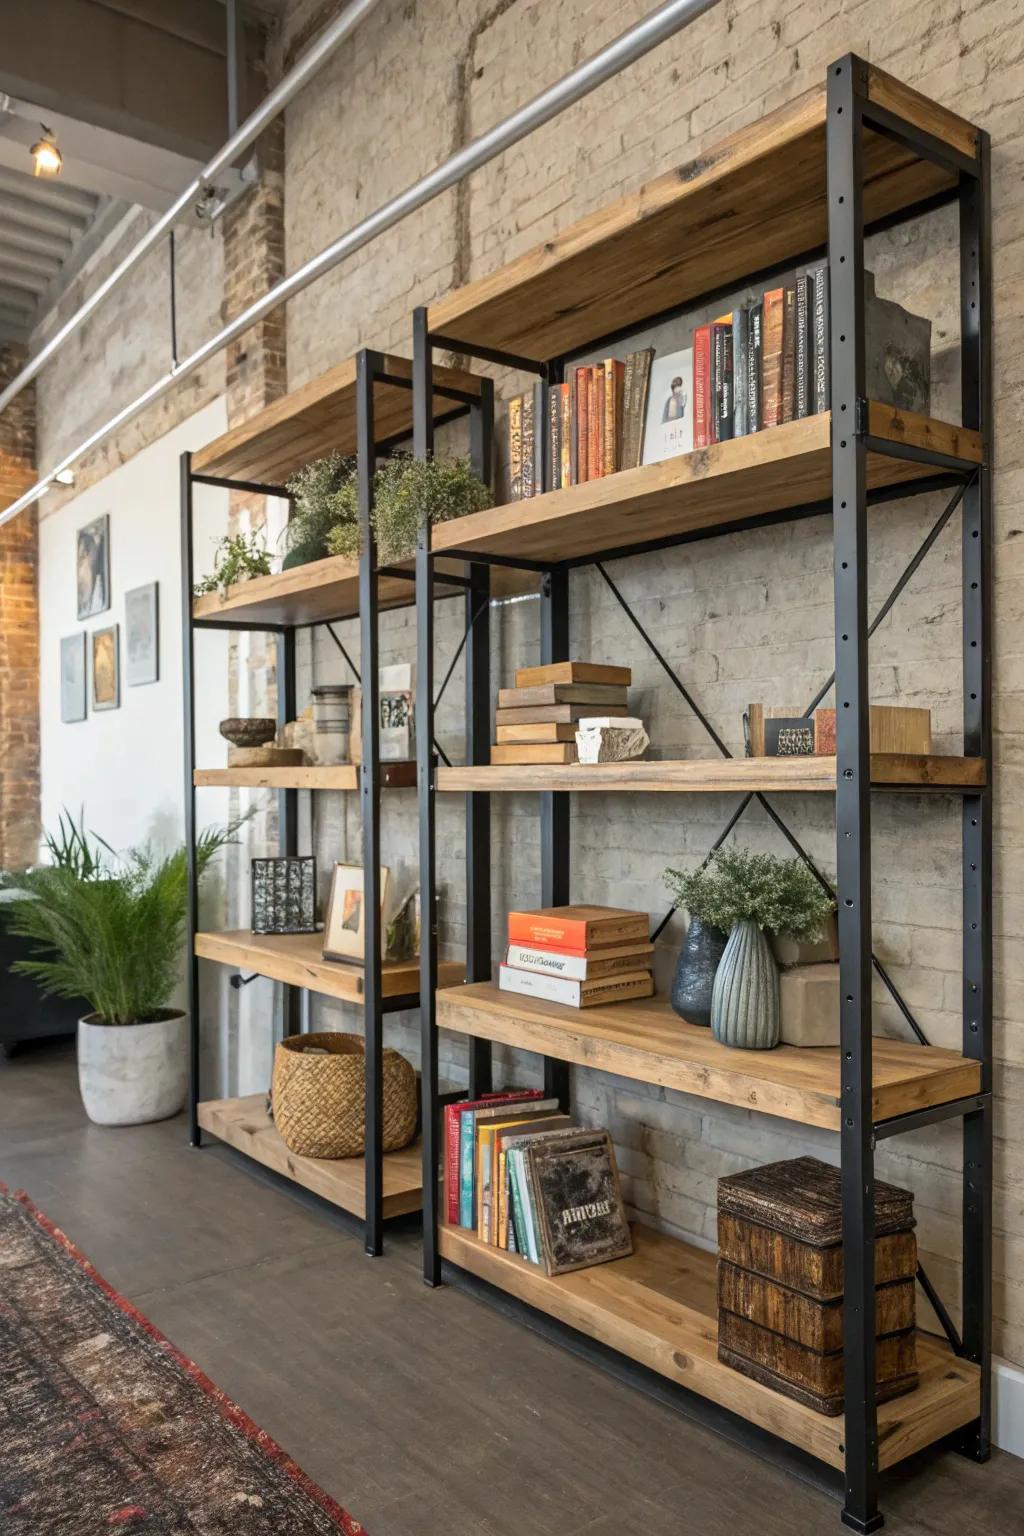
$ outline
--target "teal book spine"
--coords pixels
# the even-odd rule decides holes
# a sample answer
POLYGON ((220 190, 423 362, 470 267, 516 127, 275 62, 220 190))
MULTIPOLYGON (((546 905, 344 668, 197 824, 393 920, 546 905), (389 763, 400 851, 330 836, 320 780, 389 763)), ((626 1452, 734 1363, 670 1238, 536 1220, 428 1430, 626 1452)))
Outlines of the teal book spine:
POLYGON ((461 1227, 471 1229, 475 1227, 474 1214, 474 1181, 475 1115, 471 1110, 461 1115, 460 1134, 460 1162, 459 1223, 461 1227))
POLYGON ((528 1253, 525 1241, 525 1233, 517 1173, 519 1161, 521 1155, 519 1149, 509 1149, 506 1154, 510 1196, 511 1221, 510 1226, 510 1249, 514 1240, 514 1250, 528 1258, 528 1253))

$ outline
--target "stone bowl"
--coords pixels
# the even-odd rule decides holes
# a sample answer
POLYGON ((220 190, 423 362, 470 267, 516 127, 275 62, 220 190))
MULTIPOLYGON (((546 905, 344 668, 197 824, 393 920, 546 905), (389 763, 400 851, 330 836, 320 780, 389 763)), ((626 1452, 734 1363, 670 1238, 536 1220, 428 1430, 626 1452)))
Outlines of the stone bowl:
POLYGON ((221 721, 219 728, 220 734, 235 746, 245 748, 262 746, 274 740, 277 732, 277 720, 270 718, 243 718, 233 717, 221 721))

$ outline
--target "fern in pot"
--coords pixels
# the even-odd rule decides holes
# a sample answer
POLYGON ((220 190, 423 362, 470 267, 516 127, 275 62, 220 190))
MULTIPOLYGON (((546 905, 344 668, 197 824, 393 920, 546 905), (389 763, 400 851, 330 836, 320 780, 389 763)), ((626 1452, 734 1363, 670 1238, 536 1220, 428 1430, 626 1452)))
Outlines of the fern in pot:
POLYGON ((802 941, 820 938, 824 923, 835 906, 803 861, 755 853, 746 849, 723 849, 703 868, 689 874, 667 870, 666 880, 692 917, 729 935, 715 973, 711 999, 711 1027, 714 1038, 724 1045, 748 1049, 771 1049, 779 1043, 779 995, 777 963, 764 931, 802 941))
MULTIPOLYGON (((11 931, 34 942, 33 958, 16 962, 14 969, 35 979, 45 994, 86 999, 92 1008, 78 1024, 78 1073, 83 1102, 90 1119, 101 1125, 141 1124, 166 1118, 181 1111, 186 1097, 188 1062, 188 1016, 171 1002, 178 985, 187 907, 188 870, 184 847, 161 859, 144 846, 119 857, 100 839, 91 841, 80 827, 71 839, 46 840, 52 863, 5 877, 4 911, 11 931)), ((206 829, 196 842, 196 869, 201 878, 222 846, 233 838, 237 823, 225 829, 206 829)))

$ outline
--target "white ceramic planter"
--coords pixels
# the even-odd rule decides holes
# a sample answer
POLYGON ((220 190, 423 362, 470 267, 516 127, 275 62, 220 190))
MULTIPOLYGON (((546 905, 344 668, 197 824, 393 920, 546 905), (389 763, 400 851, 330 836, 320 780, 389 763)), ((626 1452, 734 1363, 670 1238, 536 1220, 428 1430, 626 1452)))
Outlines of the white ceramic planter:
POLYGON ((162 1120, 178 1113, 184 1105, 187 1088, 187 1014, 169 1011, 168 1016, 145 1024, 109 1025, 96 1022, 94 1014, 78 1021, 77 1049, 80 1092, 88 1117, 95 1123, 108 1126, 141 1124, 162 1120))

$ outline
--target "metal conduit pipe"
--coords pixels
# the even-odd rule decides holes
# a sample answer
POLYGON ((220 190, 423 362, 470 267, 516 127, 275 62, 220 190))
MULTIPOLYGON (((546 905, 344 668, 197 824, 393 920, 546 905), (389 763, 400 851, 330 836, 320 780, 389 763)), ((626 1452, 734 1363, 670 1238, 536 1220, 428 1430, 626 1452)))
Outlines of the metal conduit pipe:
POLYGON ((189 208, 206 188, 215 185, 217 177, 246 149, 321 67, 374 6, 378 0, 355 0, 328 27, 194 179, 118 265, 8 384, 0 394, 0 412, 33 379, 68 339, 189 208))
POLYGON ((548 121, 712 8, 718 0, 668 0, 656 12, 621 35, 591 59, 450 158, 297 269, 91 435, 50 470, 47 475, 0 514, 0 526, 33 503, 60 474, 112 432, 130 420, 255 323, 398 222, 548 121))

